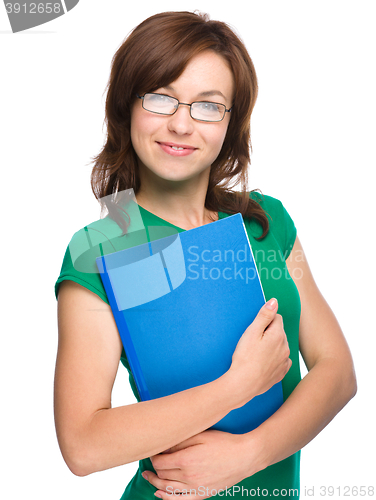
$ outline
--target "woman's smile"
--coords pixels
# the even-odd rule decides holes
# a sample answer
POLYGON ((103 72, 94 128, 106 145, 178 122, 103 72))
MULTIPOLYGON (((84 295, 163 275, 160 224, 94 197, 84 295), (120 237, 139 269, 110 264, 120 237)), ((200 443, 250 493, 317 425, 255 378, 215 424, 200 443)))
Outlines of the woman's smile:
POLYGON ((179 144, 168 142, 158 142, 157 140, 157 143, 164 152, 172 156, 174 156, 181 157, 190 155, 196 151, 197 149, 195 147, 183 144, 179 144))

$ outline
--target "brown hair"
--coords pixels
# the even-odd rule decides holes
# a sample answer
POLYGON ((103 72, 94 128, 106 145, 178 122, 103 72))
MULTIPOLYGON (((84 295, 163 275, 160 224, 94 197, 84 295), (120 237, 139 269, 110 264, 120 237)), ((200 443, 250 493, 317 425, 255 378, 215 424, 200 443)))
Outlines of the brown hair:
MULTIPOLYGON (((93 158, 95 162, 91 177, 92 190, 97 199, 131 188, 137 193, 140 187, 137 158, 131 142, 130 131, 131 109, 137 93, 152 92, 173 82, 180 76, 191 59, 202 51, 211 50, 219 54, 228 62, 234 76, 235 93, 230 122, 221 151, 211 167, 205 205, 208 210, 232 213, 240 212, 245 217, 254 218, 261 224, 263 231, 261 238, 267 234, 269 226, 267 216, 258 203, 250 198, 247 189, 247 171, 250 160, 250 118, 257 96, 258 87, 256 73, 251 59, 243 43, 233 31, 223 22, 209 20, 207 15, 188 12, 168 12, 155 15, 147 19, 134 29, 122 44, 113 57, 110 78, 107 86, 106 109, 107 140, 101 152, 93 158), (241 182, 242 192, 237 192, 232 189, 241 182)), ((117 206, 108 207, 110 216, 116 218, 117 206)), ((126 233, 127 224, 122 216, 122 228, 126 233)))

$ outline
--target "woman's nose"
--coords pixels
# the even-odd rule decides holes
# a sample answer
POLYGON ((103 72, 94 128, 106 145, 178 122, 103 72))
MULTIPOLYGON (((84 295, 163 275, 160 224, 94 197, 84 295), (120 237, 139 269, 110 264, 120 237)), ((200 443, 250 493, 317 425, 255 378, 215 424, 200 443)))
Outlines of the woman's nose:
POLYGON ((192 134, 194 127, 194 122, 190 115, 190 107, 184 104, 180 104, 177 110, 174 114, 169 117, 168 127, 171 132, 175 132, 179 135, 192 134))

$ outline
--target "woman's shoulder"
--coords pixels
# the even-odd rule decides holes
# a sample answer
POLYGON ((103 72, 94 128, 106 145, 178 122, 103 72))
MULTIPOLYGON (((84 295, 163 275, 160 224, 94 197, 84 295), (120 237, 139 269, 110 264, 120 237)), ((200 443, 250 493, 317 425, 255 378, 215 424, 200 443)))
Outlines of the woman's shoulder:
POLYGON ((263 193, 259 190, 254 190, 249 193, 250 198, 256 202, 266 211, 271 210, 269 211, 276 212, 281 211, 284 207, 280 199, 274 197, 263 193))
POLYGON ((108 217, 96 220, 88 224, 74 232, 70 240, 68 245, 73 261, 75 261, 82 255, 87 253, 91 249, 95 247, 98 251, 101 247, 111 245, 111 243, 122 235, 122 231, 119 225, 115 221, 108 217))
POLYGON ((268 219, 269 225, 269 233, 273 235, 278 242, 280 246, 284 251, 289 252, 291 249, 295 241, 297 233, 296 227, 292 217, 285 207, 281 200, 272 196, 264 194, 255 190, 250 192, 250 198, 262 208, 268 219))
POLYGON ((272 196, 264 194, 258 190, 254 190, 249 193, 249 197, 259 205, 264 211, 268 217, 270 223, 272 224, 277 221, 281 223, 286 220, 286 217, 291 218, 281 200, 272 196))
POLYGON ((107 298, 99 275, 96 260, 104 251, 108 252, 115 251, 114 241, 122 234, 119 226, 111 219, 107 217, 90 223, 74 232, 66 248, 59 276, 55 284, 55 294, 57 298, 60 283, 65 280, 71 280, 87 288, 98 295, 107 303, 107 298))
POLYGON ((63 280, 72 280, 98 294, 103 300, 107 301, 97 265, 97 259, 104 255, 110 254, 141 243, 147 243, 145 227, 138 205, 132 202, 122 207, 119 213, 119 217, 124 217, 127 227, 126 233, 124 231, 120 219, 116 220, 108 215, 88 224, 74 232, 67 246, 59 277, 55 285, 56 297, 59 285, 63 280))

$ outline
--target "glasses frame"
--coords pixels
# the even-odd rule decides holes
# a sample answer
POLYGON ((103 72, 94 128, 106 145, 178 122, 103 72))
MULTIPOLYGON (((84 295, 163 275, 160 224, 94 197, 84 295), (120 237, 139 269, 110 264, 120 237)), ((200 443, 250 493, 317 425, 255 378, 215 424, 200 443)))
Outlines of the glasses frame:
POLYGON ((177 111, 180 105, 189 106, 190 110, 190 114, 191 118, 197 121, 211 123, 218 123, 222 121, 226 115, 226 112, 230 113, 233 109, 233 105, 229 110, 223 103, 219 103, 211 101, 195 101, 190 104, 181 102, 177 98, 164 94, 151 92, 147 92, 141 97, 137 92, 136 96, 142 100, 142 107, 147 111, 152 113, 161 115, 166 116, 170 116, 174 115, 177 111), (203 103, 216 104, 220 105, 224 107, 224 112, 222 118, 219 120, 203 120, 196 118, 192 117, 192 105, 197 103, 203 103), (159 95, 164 96, 177 101, 177 105, 175 110, 171 113, 162 113, 150 110, 144 107, 144 99, 146 95, 159 95))

